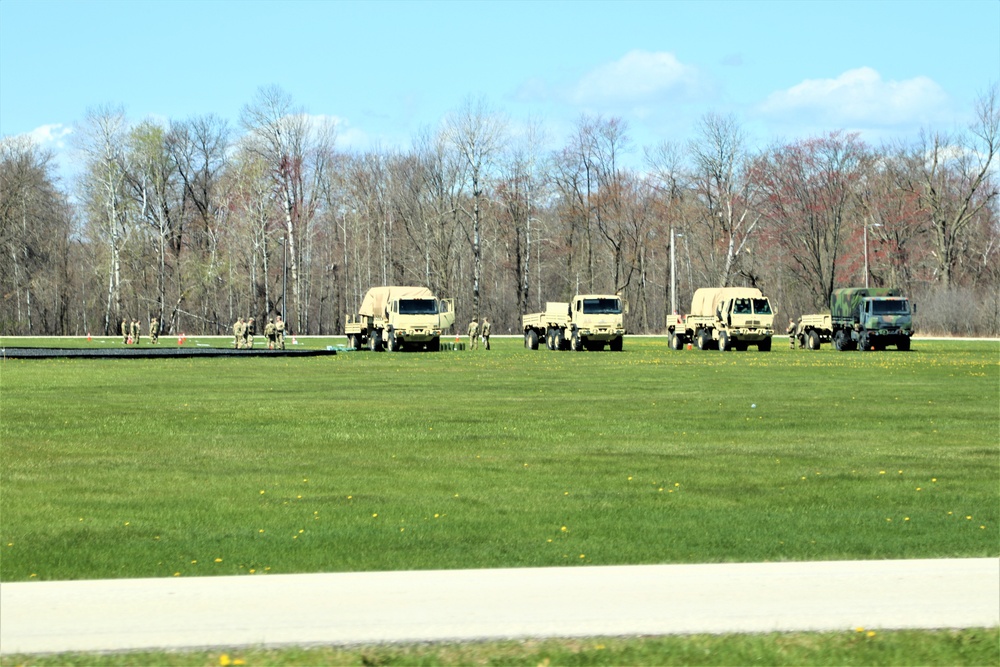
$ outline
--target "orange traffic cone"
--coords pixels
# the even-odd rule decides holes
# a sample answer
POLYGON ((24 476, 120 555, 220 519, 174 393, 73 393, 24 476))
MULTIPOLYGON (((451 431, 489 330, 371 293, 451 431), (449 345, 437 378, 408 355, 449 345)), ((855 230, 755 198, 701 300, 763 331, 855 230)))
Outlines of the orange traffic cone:
POLYGON ((91 335, 88 331, 87 337, 87 341, 90 342, 91 342, 92 338, 91 339, 91 335))

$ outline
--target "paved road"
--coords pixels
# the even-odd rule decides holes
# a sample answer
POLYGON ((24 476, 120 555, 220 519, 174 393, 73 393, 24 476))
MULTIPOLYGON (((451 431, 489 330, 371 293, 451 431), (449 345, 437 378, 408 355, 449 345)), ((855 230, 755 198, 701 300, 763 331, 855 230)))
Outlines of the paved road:
POLYGON ((835 630, 857 628, 937 628, 1000 626, 1000 559, 919 560, 544 568, 50 582, 0 583, 0 654, 218 647, 434 641, 524 637, 835 630))

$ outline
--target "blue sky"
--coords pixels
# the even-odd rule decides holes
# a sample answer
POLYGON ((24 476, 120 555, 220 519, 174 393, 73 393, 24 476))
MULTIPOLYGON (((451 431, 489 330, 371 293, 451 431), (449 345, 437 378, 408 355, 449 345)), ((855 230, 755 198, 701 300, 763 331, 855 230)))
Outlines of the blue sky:
POLYGON ((949 2, 323 2, 149 1, 87 2, 1 0, 0 5, 0 135, 28 134, 59 152, 89 107, 122 105, 131 119, 185 119, 213 112, 237 125, 240 111, 262 85, 278 84, 308 113, 336 119, 342 148, 406 147, 421 130, 435 126, 469 97, 483 97, 517 126, 532 117, 542 122, 553 145, 558 145, 582 113, 624 117, 636 147, 693 138, 697 119, 707 112, 734 113, 758 144, 844 129, 858 131, 871 142, 916 135, 922 127, 951 130, 968 122, 976 96, 1000 78, 1000 0, 953 0, 949 2))

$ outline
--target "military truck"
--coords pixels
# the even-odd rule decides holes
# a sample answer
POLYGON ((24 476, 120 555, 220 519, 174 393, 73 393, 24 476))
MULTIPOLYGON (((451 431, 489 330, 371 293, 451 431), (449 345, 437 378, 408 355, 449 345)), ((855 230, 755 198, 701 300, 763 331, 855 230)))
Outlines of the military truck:
POLYGON ((602 350, 606 344, 611 351, 622 351, 625 332, 622 313, 627 312, 627 304, 617 295, 586 294, 574 296, 572 302, 547 302, 545 312, 528 314, 522 317, 525 347, 534 350, 538 349, 539 341, 544 339, 546 347, 551 350, 602 350))
POLYGON ((830 313, 803 315, 797 325, 795 334, 801 346, 813 350, 819 349, 822 343, 832 343, 838 351, 857 349, 864 350, 883 350, 890 344, 902 351, 909 350, 913 332, 912 315, 913 310, 907 298, 897 288, 844 288, 832 291, 830 299, 830 313))
POLYGON ((438 299, 427 287, 403 286, 383 286, 372 288, 367 292, 357 315, 348 314, 345 319, 345 330, 349 347, 359 350, 365 347, 372 351, 401 351, 406 349, 439 351, 441 335, 455 323, 454 299, 438 299))
POLYGON ((693 343, 700 349, 745 350, 751 345, 755 345, 759 351, 771 351, 773 331, 773 313, 769 300, 757 288, 727 287, 723 288, 702 288, 695 291, 690 312, 686 317, 675 316, 674 321, 668 324, 669 345, 672 349, 679 350, 687 343, 693 343))

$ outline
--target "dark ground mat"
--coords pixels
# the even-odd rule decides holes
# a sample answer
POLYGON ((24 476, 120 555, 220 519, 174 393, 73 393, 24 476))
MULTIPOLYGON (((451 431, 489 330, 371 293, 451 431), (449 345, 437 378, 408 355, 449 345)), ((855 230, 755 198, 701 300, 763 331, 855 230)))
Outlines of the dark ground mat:
POLYGON ((336 350, 328 349, 293 350, 273 350, 263 349, 243 350, 202 347, 183 347, 100 349, 36 348, 7 348, 0 348, 0 354, 3 358, 34 359, 71 358, 165 358, 218 357, 265 357, 280 358, 336 355, 336 350))

